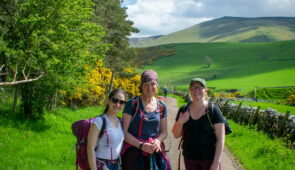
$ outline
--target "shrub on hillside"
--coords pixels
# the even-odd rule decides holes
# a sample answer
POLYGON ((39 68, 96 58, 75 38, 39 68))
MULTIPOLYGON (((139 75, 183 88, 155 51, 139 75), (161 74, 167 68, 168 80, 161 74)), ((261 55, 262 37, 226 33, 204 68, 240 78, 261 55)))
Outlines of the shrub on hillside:
POLYGON ((207 93, 209 97, 214 98, 214 89, 208 89, 207 93))
POLYGON ((259 99, 269 100, 280 99, 287 99, 290 95, 295 93, 295 88, 257 88, 256 91, 256 97, 259 99))
POLYGON ((181 92, 186 93, 188 93, 189 92, 188 87, 181 87, 175 86, 177 87, 173 87, 173 91, 181 92))
POLYGON ((234 92, 236 93, 228 93, 224 91, 223 91, 219 93, 214 93, 214 98, 222 98, 231 99, 236 98, 236 94, 238 93, 234 92))
POLYGON ((294 95, 290 95, 286 101, 287 106, 288 105, 295 106, 295 93, 294 95))

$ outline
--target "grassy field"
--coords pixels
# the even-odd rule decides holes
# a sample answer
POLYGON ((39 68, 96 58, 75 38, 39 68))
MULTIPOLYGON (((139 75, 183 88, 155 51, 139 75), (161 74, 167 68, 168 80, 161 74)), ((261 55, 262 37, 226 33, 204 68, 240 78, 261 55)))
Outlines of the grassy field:
POLYGON ((152 69, 158 72, 161 86, 167 86, 171 85, 176 86, 187 86, 190 79, 194 77, 201 77, 207 79, 209 87, 215 87, 218 89, 232 89, 249 90, 255 87, 295 86, 295 79, 294 75, 295 71, 295 41, 285 41, 281 42, 257 43, 200 43, 172 44, 163 48, 172 48, 176 50, 176 54, 156 60, 152 65, 148 65, 141 70, 152 69), (212 64, 208 67, 205 57, 210 58, 212 64))
POLYGON ((71 124, 75 121, 96 116, 102 112, 102 108, 91 108, 81 109, 74 111, 67 109, 59 109, 46 114, 44 120, 36 121, 30 121, 24 120, 20 115, 2 114, 0 118, 0 169, 42 169, 46 170, 61 169, 75 169, 75 154, 74 145, 76 140, 71 131, 71 124))

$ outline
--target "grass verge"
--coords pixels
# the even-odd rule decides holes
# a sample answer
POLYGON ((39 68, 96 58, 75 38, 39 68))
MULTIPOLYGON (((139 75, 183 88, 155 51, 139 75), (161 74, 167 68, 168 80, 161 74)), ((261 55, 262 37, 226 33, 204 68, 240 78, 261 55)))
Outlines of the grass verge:
POLYGON ((245 126, 242 126, 232 121, 229 121, 231 126, 234 132, 226 137, 226 144, 235 157, 238 159, 245 169, 258 170, 280 169, 289 170, 293 170, 295 165, 295 151, 285 147, 285 143, 277 139, 271 140, 267 135, 262 132, 259 132, 254 129, 251 129, 245 126))
POLYGON ((94 107, 82 109, 74 111, 69 109, 63 108, 52 111, 46 114, 44 120, 36 121, 29 121, 24 119, 19 115, 2 114, 0 118, 0 169, 43 169, 47 170, 58 169, 75 169, 75 152, 74 145, 76 140, 71 131, 71 124, 77 120, 84 119, 96 116, 102 112, 102 108, 94 107))

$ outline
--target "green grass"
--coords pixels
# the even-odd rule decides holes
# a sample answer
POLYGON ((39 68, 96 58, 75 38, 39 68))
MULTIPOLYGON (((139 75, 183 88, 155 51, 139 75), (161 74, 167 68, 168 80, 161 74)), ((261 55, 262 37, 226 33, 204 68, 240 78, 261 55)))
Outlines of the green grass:
POLYGON ((181 97, 177 95, 169 94, 167 95, 169 96, 177 99, 177 106, 180 107, 185 104, 188 102, 184 102, 186 101, 181 97))
POLYGON ((272 103, 261 102, 249 101, 243 100, 245 101, 230 101, 230 103, 234 103, 238 104, 242 102, 242 105, 245 106, 255 107, 260 106, 261 111, 262 110, 265 110, 267 108, 271 108, 277 110, 279 112, 284 114, 285 113, 288 111, 291 112, 289 113, 295 115, 295 107, 293 106, 284 105, 280 104, 272 103))
POLYGON ((283 142, 277 139, 273 140, 268 137, 267 135, 250 128, 243 126, 237 124, 232 121, 229 121, 232 128, 234 132, 226 137, 226 144, 235 157, 239 158, 238 159, 246 169, 253 170, 267 170, 271 169, 280 170, 293 170, 295 165, 295 150, 288 149, 285 147, 283 142))
POLYGON ((74 111, 64 108, 55 110, 45 115, 44 120, 36 121, 30 121, 23 119, 21 115, 1 114, 0 121, 0 169, 46 169, 50 170, 55 169, 75 169, 75 154, 74 145, 76 140, 71 131, 71 124, 75 121, 96 116, 102 112, 102 108, 92 107, 74 111))
POLYGON ((152 65, 145 66, 142 70, 152 69, 158 72, 160 86, 182 86, 187 87, 191 78, 196 77, 201 77, 207 79, 209 87, 215 87, 218 89, 239 89, 245 91, 251 90, 255 87, 266 87, 289 86, 295 86, 295 77, 293 76, 295 72, 295 41, 283 41, 281 42, 255 43, 198 43, 174 44, 170 46, 166 46, 166 48, 172 48, 176 50, 176 54, 156 60, 152 65), (212 65, 208 68, 204 61, 205 56, 209 57, 212 61, 212 65))

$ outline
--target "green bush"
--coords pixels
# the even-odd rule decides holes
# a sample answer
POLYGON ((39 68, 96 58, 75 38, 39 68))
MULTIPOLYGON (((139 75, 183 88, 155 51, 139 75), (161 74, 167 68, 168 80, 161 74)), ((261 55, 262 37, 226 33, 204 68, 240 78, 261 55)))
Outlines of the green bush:
POLYGON ((295 95, 290 95, 286 101, 287 106, 288 105, 295 106, 295 95))
POLYGON ((34 82, 32 83, 27 83, 22 85, 21 88, 21 95, 22 99, 21 106, 21 111, 27 118, 32 119, 39 119, 43 118, 45 112, 45 108, 50 102, 51 97, 54 91, 52 87, 40 84, 34 82))
MULTIPOLYGON (((288 98, 291 94, 295 94, 295 88, 257 88, 256 91, 256 98, 260 99, 269 100, 284 100, 288 98)), ((253 91, 252 93, 254 93, 253 91)))
POLYGON ((188 87, 181 86, 177 86, 173 88, 174 91, 188 93, 189 92, 188 87))

